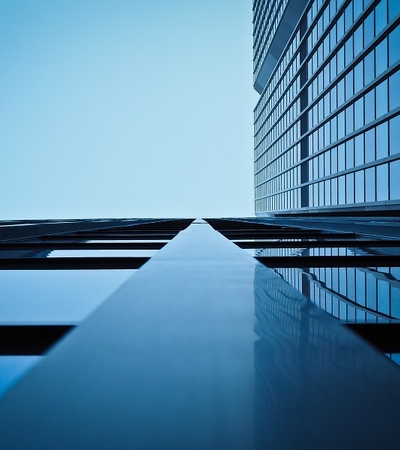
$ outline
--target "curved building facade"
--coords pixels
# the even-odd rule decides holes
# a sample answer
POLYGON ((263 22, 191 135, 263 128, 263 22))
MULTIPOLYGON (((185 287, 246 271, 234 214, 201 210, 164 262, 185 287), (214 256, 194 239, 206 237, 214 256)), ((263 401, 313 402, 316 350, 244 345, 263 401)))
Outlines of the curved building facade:
POLYGON ((396 0, 315 0, 307 2, 255 0, 253 4, 254 18, 254 88, 262 94, 254 110, 255 155, 255 210, 257 215, 264 215, 295 212, 331 212, 389 210, 400 209, 400 145, 400 3, 396 0))

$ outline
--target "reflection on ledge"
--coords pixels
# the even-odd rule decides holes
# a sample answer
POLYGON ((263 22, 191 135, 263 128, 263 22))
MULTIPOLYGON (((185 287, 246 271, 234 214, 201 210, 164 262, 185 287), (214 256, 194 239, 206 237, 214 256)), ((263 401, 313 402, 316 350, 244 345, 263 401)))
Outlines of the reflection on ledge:
POLYGON ((400 416, 398 406, 400 402, 400 370, 384 357, 312 303, 275 273, 260 265, 256 265, 254 282, 255 296, 256 333, 259 338, 254 345, 254 360, 256 377, 255 396, 255 425, 256 447, 280 449, 287 448, 367 448, 393 448, 400 416))

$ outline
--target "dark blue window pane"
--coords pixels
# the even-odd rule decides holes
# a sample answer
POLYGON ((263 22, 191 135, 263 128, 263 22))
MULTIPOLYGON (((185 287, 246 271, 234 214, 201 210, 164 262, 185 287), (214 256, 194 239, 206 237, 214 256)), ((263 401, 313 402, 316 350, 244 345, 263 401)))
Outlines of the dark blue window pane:
POLYGON ((331 180, 331 204, 333 205, 337 205, 337 178, 335 178, 331 180))
POLYGON ((335 116, 331 121, 331 141, 332 143, 336 141, 337 139, 337 119, 335 116))
POLYGON ((388 200, 388 186, 389 182, 388 175, 388 165, 386 164, 382 164, 384 165, 379 165, 376 170, 377 170, 376 182, 377 184, 377 200, 380 201, 384 201, 388 200))
POLYGON ((376 200, 375 195, 375 182, 376 178, 375 173, 375 167, 371 167, 373 168, 366 169, 365 172, 365 182, 366 190, 365 201, 368 202, 373 202, 376 200))
POLYGON ((338 84, 337 88, 338 98, 338 106, 342 105, 344 102, 345 93, 344 92, 344 80, 342 79, 338 84))
POLYGON ((360 305, 365 306, 365 296, 366 298, 365 291, 365 273, 362 271, 357 269, 356 272, 356 295, 357 301, 360 305))
POLYGON ((364 172, 362 169, 361 171, 357 171, 355 174, 355 202, 357 203, 364 202, 364 172))
POLYGON ((385 39, 376 47, 375 51, 376 67, 376 76, 378 76, 386 70, 388 66, 387 42, 387 39, 385 39))
POLYGON ((344 34, 344 16, 342 13, 337 22, 337 40, 340 41, 344 34))
POLYGON ((367 46, 374 38, 374 10, 373 10, 364 21, 364 46, 367 46))
POLYGON ((338 178, 338 193, 339 195, 338 204, 345 204, 345 196, 346 192, 345 187, 345 176, 342 176, 338 178))
POLYGON ((348 7, 345 10, 345 31, 348 31, 351 26, 353 23, 353 6, 351 2, 348 7))
POLYGON ((400 152, 400 116, 397 116, 392 119, 391 119, 389 123, 390 141, 390 155, 392 155, 396 154, 400 152))
POLYGON ((390 198, 391 200, 400 199, 400 181, 399 183, 400 175, 400 160, 398 160, 390 163, 390 198))
POLYGON ((378 280, 378 310, 383 313, 385 314, 389 314, 389 285, 386 281, 380 280, 378 280))
POLYGON ((362 24, 355 30, 354 35, 354 56, 357 56, 363 49, 363 26, 362 24))
POLYGON ((355 93, 356 93, 361 90, 364 86, 364 61, 362 60, 354 69, 354 75, 355 93))
POLYGON ((376 86, 376 117, 378 118, 388 112, 388 87, 387 80, 384 80, 383 82, 376 86))
POLYGON ((324 186, 325 192, 325 205, 329 206, 331 203, 330 197, 331 191, 330 180, 326 180, 324 184, 325 184, 325 188, 324 186))
POLYGON ((344 112, 342 111, 338 116, 338 139, 341 139, 345 134, 345 121, 344 112))
POLYGON ((375 77, 374 68, 374 53, 372 50, 364 59, 364 75, 365 85, 369 84, 374 78, 375 77))
POLYGON ((345 63, 347 67, 353 59, 353 38, 351 37, 346 41, 345 46, 345 63))
POLYGON ((397 27, 390 33, 389 38, 389 64, 390 66, 396 63, 400 58, 400 27, 397 27))
POLYGON ((347 100, 351 97, 352 97, 354 89, 353 86, 353 71, 350 71, 346 76, 345 80, 346 82, 346 100, 347 100))
POLYGON ((364 135, 362 134, 355 137, 355 165, 358 166, 364 164, 364 135))
POLYGON ((365 134, 365 163, 375 161, 375 130, 374 128, 370 130, 368 130, 365 134))
POLYGON ((365 124, 367 124, 372 121, 375 120, 375 97, 374 90, 370 90, 365 96, 365 124))
POLYGON ((387 5, 386 0, 382 0, 375 8, 375 17, 376 31, 376 35, 377 35, 383 30, 387 23, 387 5))
POLYGON ((331 173, 331 164, 330 166, 331 156, 329 151, 325 153, 325 176, 329 176, 331 173))
POLYGON ((358 19, 356 18, 361 14, 362 10, 362 2, 360 1, 355 1, 354 4, 354 19, 358 19))
POLYGON ((350 140, 346 142, 346 169, 349 169, 354 167, 354 143, 353 139, 350 139, 350 140))
POLYGON ((362 96, 355 104, 355 129, 361 128, 364 124, 364 99, 362 96))
POLYGON ((324 154, 320 154, 318 159, 319 161, 319 178, 325 177, 324 176, 324 154))
POLYGON ((376 141, 377 145, 376 147, 377 155, 377 159, 380 159, 388 156, 388 123, 384 122, 376 128, 376 141))
POLYGON ((351 173, 346 175, 346 189, 347 187, 346 203, 354 203, 354 173, 351 173))
POLYGON ((389 98, 390 110, 394 110, 396 108, 400 106, 400 71, 397 71, 396 73, 392 75, 389 79, 389 98))
POLYGON ((340 144, 338 148, 338 170, 339 172, 345 170, 345 164, 346 160, 345 153, 345 146, 344 144, 340 144))
POLYGON ((400 12, 400 4, 399 0, 389 0, 389 21, 392 21, 400 12))
POLYGON ((353 110, 353 105, 351 105, 345 110, 346 120, 346 134, 352 133, 354 130, 353 110))
POLYGON ((376 310, 376 280, 373 274, 368 273, 367 275, 366 273, 366 278, 367 284, 366 282, 367 292, 367 306, 372 309, 376 310))
POLYGON ((330 151, 331 155, 331 169, 333 174, 337 172, 338 171, 337 166, 337 148, 335 147, 330 151))

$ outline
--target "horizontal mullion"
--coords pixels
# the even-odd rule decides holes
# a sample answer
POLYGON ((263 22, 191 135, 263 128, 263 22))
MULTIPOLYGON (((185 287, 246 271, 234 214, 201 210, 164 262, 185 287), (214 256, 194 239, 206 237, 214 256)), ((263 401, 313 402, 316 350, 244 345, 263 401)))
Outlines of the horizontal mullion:
POLYGON ((264 257, 260 256, 254 257, 260 262, 269 267, 276 268, 288 268, 292 267, 311 268, 349 267, 400 267, 400 256, 386 255, 362 255, 358 256, 294 256, 272 257, 264 257))
POLYGON ((312 233, 300 231, 291 233, 284 232, 280 232, 238 233, 223 233, 225 237, 232 240, 245 239, 298 239, 302 238, 327 239, 351 239, 356 237, 355 233, 317 233, 319 232, 312 233))
POLYGON ((269 241, 247 242, 233 242, 242 249, 263 248, 321 248, 330 247, 334 248, 345 247, 357 248, 392 247, 400 247, 400 241, 374 240, 334 240, 336 241, 328 240, 327 241, 319 240, 317 241, 269 241))
POLYGON ((376 347, 384 353, 400 353, 400 323, 396 322, 394 323, 363 323, 345 324, 345 326, 353 331, 376 347))
POLYGON ((149 257, 66 257, 44 258, 25 258, 0 258, 0 270, 62 270, 95 269, 138 269, 150 259, 149 257))
POLYGON ((0 325, 0 355, 41 355, 45 352, 61 338, 74 328, 74 325, 0 325))
POLYGON ((113 234, 103 233, 95 234, 89 233, 91 234, 78 234, 62 235, 45 235, 40 238, 45 241, 58 240, 68 240, 72 239, 79 240, 102 240, 100 239, 109 240, 121 240, 125 239, 130 240, 167 240, 171 239, 177 235, 175 234, 166 233, 162 234, 158 233, 157 234, 149 233, 135 233, 113 234))
POLYGON ((23 243, 18 242, 12 244, 8 243, 4 244, 0 244, 0 251, 7 250, 63 250, 139 250, 158 250, 165 246, 167 243, 159 242, 141 242, 133 243, 129 242, 125 243, 117 242, 113 243, 103 242, 105 243, 99 242, 92 243, 84 242, 45 242, 23 243))

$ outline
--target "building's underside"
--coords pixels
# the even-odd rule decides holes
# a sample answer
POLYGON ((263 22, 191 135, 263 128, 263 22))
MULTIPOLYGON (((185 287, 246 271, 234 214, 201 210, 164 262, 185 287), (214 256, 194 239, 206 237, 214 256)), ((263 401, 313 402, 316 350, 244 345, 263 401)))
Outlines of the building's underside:
MULTIPOLYGON (((44 281, 56 271, 76 275, 96 270, 95 285, 109 272, 135 271, 123 285, 80 320, 34 320, 18 309, 14 319, 2 320, 0 331, 0 356, 41 356, 24 376, 11 382, 0 402, 1 431, 0 448, 13 448, 274 448, 395 448, 400 413, 400 371, 394 362, 400 362, 400 278, 399 217, 306 217, 298 216, 277 218, 185 219, 150 219, 2 222, 0 229, 0 271, 6 296, 8 275, 21 284, 39 274, 44 281)), ((18 297, 1 300, 1 317, 10 317, 5 309, 18 297)), ((39 301, 32 292, 32 304, 39 301)))

